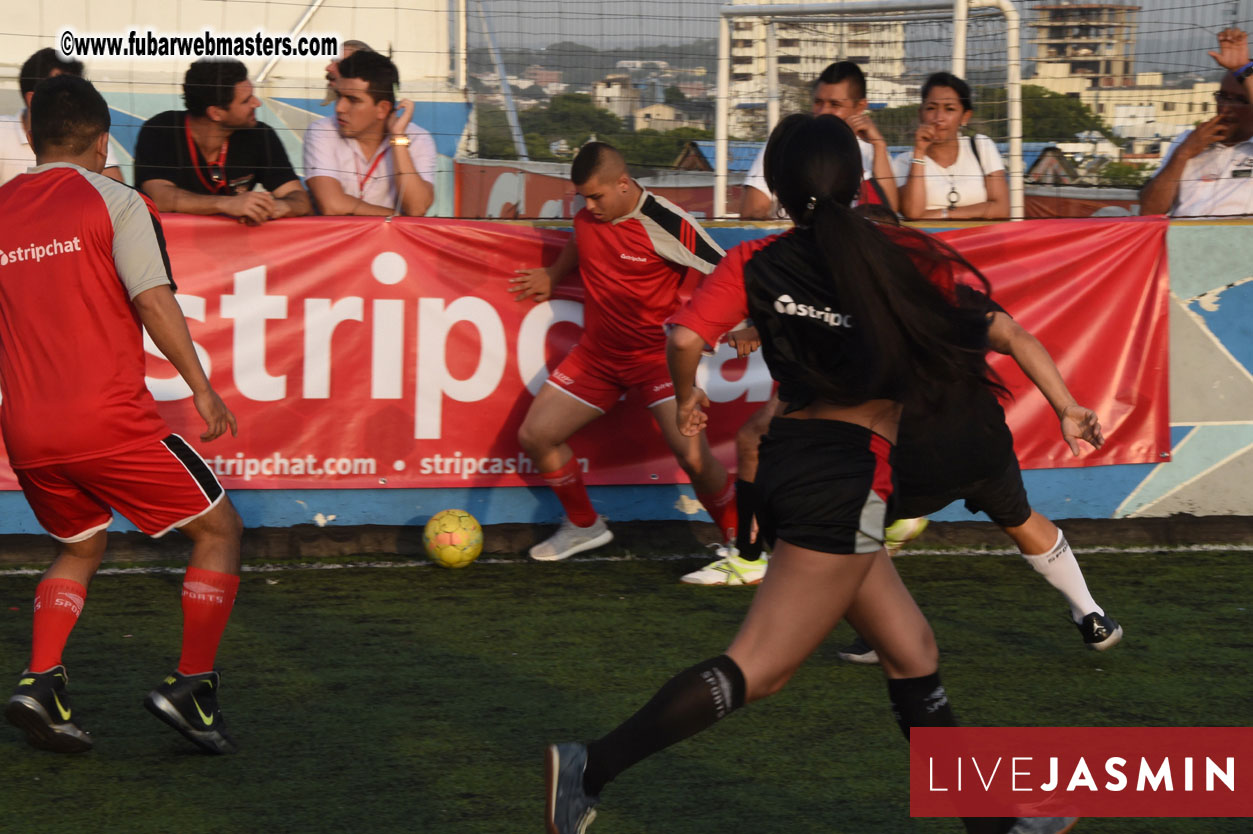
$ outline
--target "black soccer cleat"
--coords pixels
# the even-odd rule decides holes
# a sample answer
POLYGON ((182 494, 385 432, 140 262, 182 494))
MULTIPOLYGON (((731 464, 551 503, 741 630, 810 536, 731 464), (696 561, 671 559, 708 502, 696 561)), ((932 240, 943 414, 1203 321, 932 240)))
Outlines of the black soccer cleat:
POLYGON ((167 677, 163 683, 149 693, 144 702, 145 708, 203 750, 213 754, 233 753, 237 747, 226 732, 224 719, 217 703, 217 692, 220 686, 220 675, 214 671, 195 675, 183 675, 176 672, 167 677))
POLYGON ((1104 651, 1116 645, 1121 639, 1123 635, 1123 629, 1111 616, 1093 612, 1086 615, 1082 621, 1076 624, 1083 638, 1085 645, 1096 651, 1104 651))
POLYGON ((13 694, 6 704, 4 715, 9 722, 25 732, 28 743, 38 748, 61 753, 77 753, 92 750, 93 740, 73 719, 71 707, 66 690, 68 679, 64 666, 59 665, 37 675, 28 671, 23 673, 13 694))

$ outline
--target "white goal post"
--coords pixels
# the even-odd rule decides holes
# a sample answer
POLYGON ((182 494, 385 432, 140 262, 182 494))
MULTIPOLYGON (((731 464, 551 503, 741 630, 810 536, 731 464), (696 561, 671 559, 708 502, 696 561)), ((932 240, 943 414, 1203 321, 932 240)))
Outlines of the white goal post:
MULTIPOLYGON (((712 217, 726 218, 730 78, 731 74, 731 23, 734 18, 759 17, 767 24, 768 36, 773 39, 775 20, 815 17, 841 19, 858 16, 951 11, 954 27, 952 72, 960 77, 965 75, 966 33, 970 10, 986 9, 1003 14, 1006 22, 1008 124, 1009 151, 1008 168, 1011 218, 1017 220, 1024 217, 1022 129, 1020 15, 1014 0, 846 0, 839 2, 757 5, 723 5, 719 12, 716 106, 715 117, 715 172, 712 217)), ((771 129, 778 117, 778 72, 772 43, 767 52, 768 121, 771 129)))

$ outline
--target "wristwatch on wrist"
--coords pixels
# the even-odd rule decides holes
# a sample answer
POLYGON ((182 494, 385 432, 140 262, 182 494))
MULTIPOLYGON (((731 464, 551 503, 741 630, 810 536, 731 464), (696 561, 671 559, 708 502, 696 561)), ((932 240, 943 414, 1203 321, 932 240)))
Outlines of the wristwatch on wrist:
POLYGON ((395 147, 408 147, 411 143, 411 138, 406 135, 397 135, 390 137, 390 144, 395 147))
POLYGON ((1233 71, 1233 75, 1237 80, 1242 82, 1252 76, 1253 76, 1253 61, 1251 61, 1239 69, 1233 71))

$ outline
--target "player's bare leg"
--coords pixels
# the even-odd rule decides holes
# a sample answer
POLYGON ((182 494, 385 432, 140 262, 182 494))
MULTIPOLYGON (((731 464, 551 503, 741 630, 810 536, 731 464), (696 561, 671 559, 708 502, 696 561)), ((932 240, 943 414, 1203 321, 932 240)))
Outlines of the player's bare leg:
POLYGON ((553 536, 530 549, 531 558, 544 561, 560 560, 579 552, 598 547, 612 540, 612 535, 604 521, 595 511, 582 480, 582 473, 567 440, 578 431, 602 415, 600 410, 581 401, 552 385, 545 384, 532 402, 518 431, 519 444, 535 463, 538 470, 560 500, 566 515, 561 526, 553 536))
POLYGON ((241 520, 228 497, 223 496, 219 503, 203 515, 177 528, 193 541, 193 549, 182 588, 183 630, 182 648, 177 670, 147 695, 145 708, 206 752, 217 754, 233 752, 236 745, 226 732, 224 719, 218 706, 219 674, 214 668, 218 648, 234 604, 239 585, 241 520))
POLYGON ((58 555, 43 576, 42 580, 59 579, 74 581, 86 588, 102 563, 107 543, 107 532, 102 529, 84 541, 59 543, 58 555))
POLYGON ((1090 594, 1080 566, 1062 532, 1048 518, 1033 510, 1026 522, 1019 526, 1003 528, 1017 546, 1026 561, 1065 597, 1070 607, 1072 620, 1081 632, 1085 645, 1099 651, 1111 648, 1120 641, 1123 633, 1122 627, 1099 606, 1090 594))
POLYGON ((938 663, 938 649, 930 626, 900 578, 885 548, 878 553, 846 615, 848 621, 878 652, 885 675, 888 679, 921 677, 934 671, 938 663), (892 611, 892 617, 883 617, 884 611, 892 611))

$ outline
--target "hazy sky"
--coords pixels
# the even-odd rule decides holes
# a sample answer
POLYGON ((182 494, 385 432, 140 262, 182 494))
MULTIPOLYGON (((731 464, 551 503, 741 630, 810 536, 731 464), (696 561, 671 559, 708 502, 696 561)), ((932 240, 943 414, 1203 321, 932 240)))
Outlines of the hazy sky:
MULTIPOLYGON (((484 0, 499 45, 537 47, 563 40, 575 40, 605 49, 663 42, 674 43, 716 36, 716 21, 720 0, 484 0)), ((1253 26, 1253 0, 1140 0, 1140 27, 1138 43, 1138 70, 1157 69, 1180 72, 1191 71, 1211 65, 1204 51, 1213 46, 1215 33, 1231 22, 1234 10, 1237 22, 1247 29, 1253 26)), ((942 46, 939 27, 923 27, 917 48, 928 53, 942 46)), ((471 31, 483 30, 471 3, 471 31)), ((942 38, 946 42, 951 35, 944 31, 942 38)), ((1030 18, 1031 1, 1024 16, 1030 18)))

